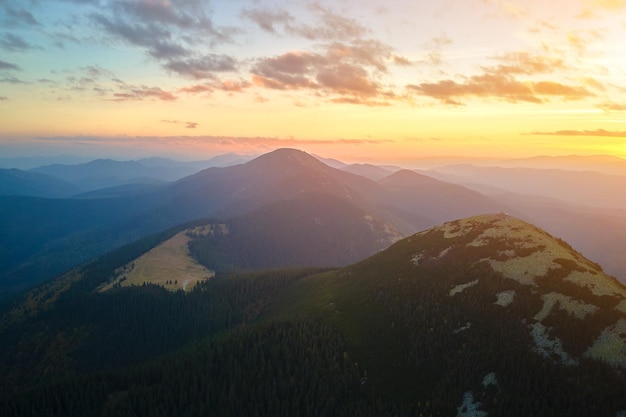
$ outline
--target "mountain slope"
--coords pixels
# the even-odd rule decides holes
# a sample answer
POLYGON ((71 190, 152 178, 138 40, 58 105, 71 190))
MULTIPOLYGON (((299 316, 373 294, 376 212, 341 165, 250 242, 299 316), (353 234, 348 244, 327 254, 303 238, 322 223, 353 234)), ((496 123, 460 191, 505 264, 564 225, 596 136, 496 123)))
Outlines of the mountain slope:
POLYGON ((414 235, 361 262, 335 271, 271 271, 216 275, 189 292, 170 292, 152 285, 116 289, 103 293, 93 291, 122 265, 180 230, 126 248, 83 267, 52 285, 33 292, 22 308, 14 309, 0 321, 0 364, 4 378, 0 383, 0 411, 5 415, 39 415, 46 410, 65 415, 200 415, 207 412, 230 416, 258 414, 264 416, 318 415, 359 416, 473 415, 488 416, 620 416, 626 409, 626 288, 563 242, 532 225, 503 214, 478 216, 450 222, 414 235))
POLYGON ((370 164, 352 164, 340 168, 345 171, 371 179, 375 181, 378 181, 390 175, 395 171, 399 170, 399 168, 394 170, 370 164))
POLYGON ((0 195, 17 195, 39 197, 54 198, 65 197, 77 193, 80 189, 76 186, 70 183, 56 178, 52 176, 14 169, 0 169, 0 195))
POLYGON ((626 386, 620 379, 626 366, 626 288, 563 242, 527 223, 505 215, 485 215, 448 223, 400 241, 387 250, 355 265, 333 273, 309 277, 295 283, 272 307, 271 317, 285 317, 300 313, 313 314, 334 325, 350 338, 351 355, 367 366, 369 380, 386 396, 410 401, 419 397, 451 415, 470 396, 483 404, 479 408, 493 415, 505 415, 513 410, 529 409, 533 415, 553 415, 545 410, 546 394, 542 392, 546 384, 561 387, 550 391, 550 402, 558 405, 556 415, 613 415, 626 408, 626 386), (587 404, 585 397, 595 399, 587 404))
POLYGON ((191 253, 203 264, 210 269, 217 270, 298 267, 333 267, 351 264, 384 249, 402 237, 396 229, 346 201, 331 196, 305 193, 293 198, 273 203, 238 218, 224 221, 224 233, 213 233, 198 237, 190 243, 191 253))
POLYGON ((425 224, 420 230, 446 221, 478 214, 497 211, 503 209, 497 203, 481 194, 458 185, 444 182, 410 170, 400 170, 380 180, 378 183, 390 191, 387 200, 387 204, 409 212, 419 213, 430 220, 431 224, 425 224))

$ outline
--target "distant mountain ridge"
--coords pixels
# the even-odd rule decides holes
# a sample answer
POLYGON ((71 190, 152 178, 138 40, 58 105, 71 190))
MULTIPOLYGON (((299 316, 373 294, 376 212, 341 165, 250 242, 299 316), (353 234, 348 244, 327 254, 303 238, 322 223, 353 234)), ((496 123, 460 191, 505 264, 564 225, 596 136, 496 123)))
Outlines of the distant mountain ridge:
POLYGON ((77 185, 84 192, 130 184, 160 184, 175 181, 209 167, 224 167, 247 162, 251 157, 231 153, 217 156, 203 161, 176 161, 171 159, 157 157, 122 161, 110 159, 97 159, 84 163, 70 165, 66 164, 57 164, 40 166, 29 170, 32 172, 43 173, 77 185))
MULTIPOLYGON (((5 237, 4 256, 0 256, 0 293, 8 294, 51 277, 117 247, 188 221, 205 218, 234 219, 269 206, 277 208, 306 196, 324 196, 342 206, 350 206, 349 212, 362 224, 364 212, 377 224, 387 224, 402 235, 407 235, 453 219, 489 212, 505 211, 526 219, 562 236, 567 236, 577 248, 588 248, 598 261, 611 261, 612 272, 617 275, 621 267, 618 249, 622 231, 626 234, 626 223, 606 230, 590 230, 600 244, 596 249, 585 235, 594 224, 593 214, 565 211, 562 205, 555 208, 534 207, 511 199, 491 198, 457 184, 449 183, 413 172, 401 170, 378 181, 326 165, 311 155, 295 149, 279 149, 244 163, 223 167, 211 167, 171 183, 155 185, 129 185, 82 194, 77 198, 54 201, 44 199, 0 197, 0 233, 5 237), (559 227, 550 229, 551 223, 559 227), (68 219, 76 219, 71 225, 68 219)), ((168 161, 152 160, 152 164, 162 164, 168 161)))
POLYGON ((36 197, 57 198, 67 197, 79 192, 80 188, 75 185, 52 176, 25 171, 13 168, 14 169, 0 169, 0 195, 19 195, 36 197))
POLYGON ((482 167, 468 165, 453 165, 439 168, 432 174, 445 181, 480 184, 491 186, 517 193, 544 196, 586 206, 614 208, 626 208, 626 175, 610 175, 597 172, 579 171, 572 171, 560 169, 520 168, 482 167), (453 176, 439 175, 436 173, 451 174, 453 176))

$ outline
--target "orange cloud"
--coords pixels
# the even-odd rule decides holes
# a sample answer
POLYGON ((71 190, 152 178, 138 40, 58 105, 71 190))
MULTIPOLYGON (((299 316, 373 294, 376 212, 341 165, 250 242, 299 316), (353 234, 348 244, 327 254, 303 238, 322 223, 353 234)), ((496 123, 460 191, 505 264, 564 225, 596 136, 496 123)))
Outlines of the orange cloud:
POLYGON ((540 81, 532 84, 534 93, 540 95, 560 96, 566 99, 573 100, 580 99, 594 95, 582 87, 573 87, 551 81, 540 81))
POLYGON ((315 90, 321 94, 330 95, 331 101, 344 103, 365 104, 371 105, 381 101, 372 99, 377 96, 386 98, 390 97, 389 92, 383 91, 376 79, 380 74, 387 72, 387 62, 397 62, 396 58, 387 46, 376 41, 356 41, 349 45, 337 42, 325 46, 326 50, 324 54, 305 51, 289 52, 276 56, 259 60, 252 70, 252 83, 257 86, 278 90, 293 90, 304 89, 315 90), (342 97, 331 97, 338 95, 342 97))
POLYGON ((622 104, 618 103, 606 103, 601 107, 605 110, 610 111, 626 111, 626 103, 622 104))
POLYGON ((112 101, 140 101, 146 99, 155 98, 164 101, 174 101, 178 98, 173 94, 156 87, 138 86, 140 87, 125 86, 124 91, 126 92, 118 93, 114 93, 112 101))
POLYGON ((562 59, 530 54, 526 52, 507 53, 495 58, 502 63, 494 67, 482 67, 485 72, 507 75, 520 74, 529 75, 554 72, 555 71, 565 69, 565 64, 562 59))
POLYGON ((223 80, 218 82, 216 88, 226 91, 231 92, 243 92, 243 90, 250 87, 251 83, 247 81, 243 80, 223 80))
POLYGON ((494 98, 512 102, 518 102, 522 101, 534 103, 544 103, 542 96, 559 96, 570 101, 594 95, 582 87, 574 87, 550 81, 526 82, 519 81, 512 77, 498 74, 485 74, 470 77, 461 83, 451 80, 445 80, 434 83, 424 83, 417 85, 407 85, 408 89, 423 95, 438 99, 448 104, 459 105, 462 99, 468 97, 494 98))
POLYGON ((514 4, 514 2, 501 0, 481 0, 488 5, 492 5, 507 16, 514 18, 521 18, 527 15, 528 11, 514 4))
POLYGON ((193 94, 204 93, 209 93, 213 92, 213 88, 210 85, 206 84, 197 84, 191 86, 180 88, 178 91, 180 92, 193 94))
POLYGON ((533 135, 562 136, 584 136, 607 137, 626 138, 626 131, 609 131, 602 129, 598 129, 594 130, 563 130, 551 132, 537 132, 537 131, 530 133, 533 135))
POLYGON ((524 52, 506 54, 495 58, 501 63, 490 67, 481 67, 482 73, 468 77, 459 76, 460 81, 449 79, 428 83, 410 84, 405 87, 411 92, 438 99, 447 104, 458 105, 463 104, 463 99, 471 97, 492 98, 512 102, 544 103, 547 97, 560 97, 566 100, 576 100, 595 95, 582 86, 573 86, 549 80, 535 80, 536 76, 550 73, 567 69, 563 59, 534 55, 524 52), (533 77, 530 79, 520 79, 521 76, 533 77))
POLYGON ((618 10, 626 7, 626 0, 594 0, 590 2, 593 6, 602 8, 610 10, 618 10))

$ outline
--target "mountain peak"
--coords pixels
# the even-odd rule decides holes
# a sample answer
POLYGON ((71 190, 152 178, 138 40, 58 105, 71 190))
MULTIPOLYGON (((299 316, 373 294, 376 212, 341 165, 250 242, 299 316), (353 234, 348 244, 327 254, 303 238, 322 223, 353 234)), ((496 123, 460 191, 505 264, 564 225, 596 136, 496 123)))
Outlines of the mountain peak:
MULTIPOLYGON (((566 366, 576 366, 590 357, 626 369, 626 288, 615 279, 604 273, 598 265, 588 260, 566 243, 531 224, 503 213, 476 216, 449 222, 416 234, 395 244, 388 249, 342 272, 340 278, 354 277, 354 285, 384 293, 380 289, 411 295, 407 301, 420 306, 433 300, 438 305, 447 305, 446 309, 462 309, 464 318, 480 310, 486 315, 481 319, 461 321, 453 333, 472 332, 473 326, 486 319, 491 322, 516 318, 509 325, 519 325, 528 338, 532 350, 544 357, 566 366)), ((422 307, 421 313, 431 308, 422 307)), ((395 303, 404 296, 398 295, 395 303)))
POLYGON ((245 164, 250 166, 257 165, 264 165, 273 166, 276 164, 285 168, 299 166, 317 169, 327 167, 326 165, 313 156, 303 151, 290 148, 281 148, 260 156, 245 164))
POLYGON ((382 184, 399 186, 400 187, 410 187, 418 185, 433 184, 443 184, 443 182, 423 174, 418 173, 414 171, 406 169, 402 169, 393 173, 379 181, 382 184))
POLYGON ((594 295, 614 295, 626 297, 626 290, 615 280, 604 273, 600 266, 588 260, 564 241, 527 222, 503 213, 476 216, 446 223, 440 226, 418 234, 423 236, 434 233, 440 233, 450 248, 461 248, 477 257, 476 262, 487 261, 493 270, 524 285, 538 285, 544 279, 559 279, 590 290, 594 295))

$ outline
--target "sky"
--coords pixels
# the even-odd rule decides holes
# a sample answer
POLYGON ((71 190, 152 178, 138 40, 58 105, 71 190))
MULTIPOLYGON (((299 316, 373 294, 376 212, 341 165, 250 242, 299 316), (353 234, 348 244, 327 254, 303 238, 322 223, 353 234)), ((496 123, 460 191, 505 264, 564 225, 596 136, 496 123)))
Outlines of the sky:
POLYGON ((282 146, 349 161, 406 162, 417 158, 449 156, 514 158, 537 155, 604 154, 626 156, 626 0, 432 0, 360 1, 173 0, 0 0, 0 153, 4 157, 55 155, 87 155, 126 158, 157 155, 181 159, 201 159, 230 152, 256 155, 282 146))

